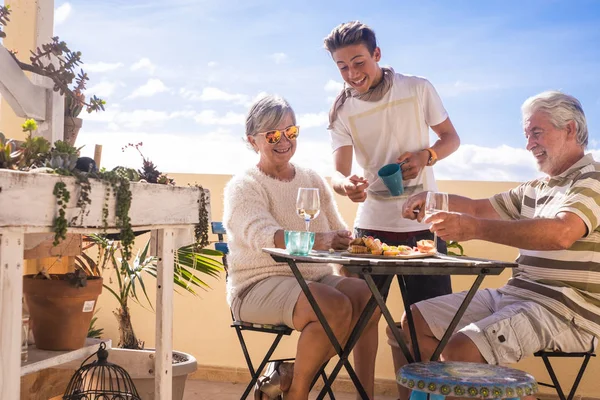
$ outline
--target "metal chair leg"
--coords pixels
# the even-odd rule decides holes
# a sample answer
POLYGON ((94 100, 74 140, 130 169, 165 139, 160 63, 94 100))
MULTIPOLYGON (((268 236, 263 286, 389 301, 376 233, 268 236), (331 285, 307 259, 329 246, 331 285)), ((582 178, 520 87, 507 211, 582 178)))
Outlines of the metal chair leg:
POLYGON ((584 359, 581 365, 576 378, 567 397, 564 392, 560 384, 547 354, 539 354, 545 365, 553 384, 550 384, 538 382, 539 385, 549 387, 555 389, 560 400, 573 400, 574 396, 587 367, 589 361, 592 355, 591 353, 583 355, 584 359))
POLYGON ((245 400, 250 393, 257 381, 260 376, 260 374, 268 362, 275 350, 280 341, 283 336, 281 333, 277 335, 268 351, 264 357, 260 364, 256 370, 254 370, 253 365, 248 352, 243 336, 239 327, 235 327, 245 357, 248 365, 249 370, 251 373, 251 379, 240 399, 245 400))
POLYGON ((584 358, 584 359, 580 368, 577 376, 574 382, 568 397, 567 400, 571 400, 573 399, 576 392, 576 390, 584 373, 588 363, 591 357, 591 354, 587 354, 584 358))

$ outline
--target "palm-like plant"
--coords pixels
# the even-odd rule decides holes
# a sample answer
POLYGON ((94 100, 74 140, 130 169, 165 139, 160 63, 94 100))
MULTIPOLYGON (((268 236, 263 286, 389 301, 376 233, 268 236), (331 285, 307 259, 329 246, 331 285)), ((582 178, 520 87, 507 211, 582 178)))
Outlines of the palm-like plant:
MULTIPOLYGON (((110 268, 114 269, 117 285, 114 289, 105 283, 104 286, 119 303, 119 307, 113 312, 119 322, 120 339, 119 346, 128 349, 143 349, 145 343, 137 339, 133 329, 128 303, 131 300, 141 305, 140 296, 142 294, 152 309, 152 305, 147 293, 143 277, 145 272, 156 278, 158 259, 148 254, 150 245, 150 241, 129 261, 124 256, 124 250, 119 241, 112 240, 100 235, 91 235, 85 238, 88 243, 84 250, 94 247, 98 248, 98 255, 96 261, 84 252, 75 259, 76 268, 83 270, 88 276, 101 276, 104 270, 110 268)), ((223 264, 208 256, 222 256, 221 252, 209 249, 196 249, 193 244, 180 248, 176 253, 174 271, 174 282, 177 286, 192 294, 197 295, 196 288, 206 289, 210 286, 198 275, 203 274, 217 278, 223 269, 223 264)))

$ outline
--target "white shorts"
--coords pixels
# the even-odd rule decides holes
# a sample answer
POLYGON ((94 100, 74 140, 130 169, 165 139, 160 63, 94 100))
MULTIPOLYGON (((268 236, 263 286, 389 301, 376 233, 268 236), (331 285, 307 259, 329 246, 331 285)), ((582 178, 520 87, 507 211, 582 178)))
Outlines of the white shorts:
MULTIPOLYGON (((294 309, 302 290, 295 277, 285 276, 272 276, 258 282, 253 286, 244 294, 242 300, 238 297, 234 298, 231 305, 231 309, 236 320, 252 323, 271 325, 286 325, 295 330, 293 323, 293 313, 294 309)), ((345 279, 356 279, 354 278, 347 278, 336 275, 326 275, 317 282, 335 288, 339 283, 345 279)), ((314 282, 306 280, 308 284, 314 282)))
MULTIPOLYGON (((598 340, 594 335, 557 316, 539 304, 519 297, 503 294, 493 289, 485 289, 477 292, 455 330, 468 336, 475 344, 488 363, 504 365, 514 363, 540 350, 570 352, 584 352, 595 348, 598 340)), ((440 340, 463 300, 467 292, 460 292, 423 301, 416 304, 436 338, 440 340)))

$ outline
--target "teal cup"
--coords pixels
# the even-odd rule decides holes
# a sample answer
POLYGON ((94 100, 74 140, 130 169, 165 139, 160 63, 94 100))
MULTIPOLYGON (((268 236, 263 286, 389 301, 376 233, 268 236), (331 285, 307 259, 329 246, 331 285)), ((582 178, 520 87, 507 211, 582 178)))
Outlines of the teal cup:
POLYGON ((284 231, 284 236, 286 248, 289 254, 294 255, 301 255, 305 256, 309 254, 313 247, 315 239, 315 233, 306 231, 288 231, 284 231))
POLYGON ((403 192, 403 182, 401 166, 403 164, 396 163, 388 164, 379 169, 378 174, 389 191, 392 196, 400 196, 403 192))

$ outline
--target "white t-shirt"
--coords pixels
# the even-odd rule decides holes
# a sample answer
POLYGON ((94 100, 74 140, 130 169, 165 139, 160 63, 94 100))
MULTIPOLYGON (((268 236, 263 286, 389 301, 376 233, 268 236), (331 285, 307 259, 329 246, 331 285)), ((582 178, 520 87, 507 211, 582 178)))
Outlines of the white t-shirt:
POLYGON ((366 201, 359 206, 355 222, 357 228, 395 232, 408 232, 428 229, 428 225, 402 218, 401 214, 402 206, 408 195, 425 190, 437 191, 437 187, 431 167, 425 167, 415 179, 404 182, 406 196, 390 197, 385 186, 376 173, 384 165, 395 162, 402 153, 419 151, 429 147, 429 126, 438 125, 447 119, 448 115, 437 92, 431 83, 423 78, 396 73, 392 87, 380 101, 369 102, 349 97, 341 108, 330 132, 333 152, 343 146, 353 145, 356 161, 364 170, 364 177, 368 179, 370 185, 368 189, 366 201))

